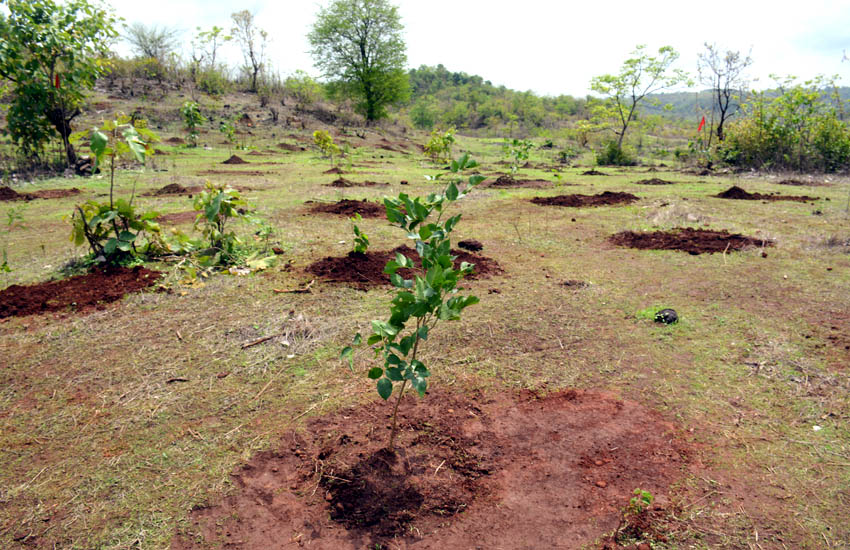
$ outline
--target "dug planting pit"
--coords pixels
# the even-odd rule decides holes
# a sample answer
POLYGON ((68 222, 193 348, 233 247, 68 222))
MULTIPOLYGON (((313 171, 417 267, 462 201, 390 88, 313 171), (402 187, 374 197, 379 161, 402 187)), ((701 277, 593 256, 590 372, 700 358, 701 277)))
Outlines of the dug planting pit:
MULTIPOLYGON (((351 252, 342 257, 327 257, 316 262, 307 267, 307 272, 326 282, 351 284, 357 288, 364 289, 386 285, 390 285, 390 276, 384 273, 384 269, 388 261, 395 258, 396 253, 402 253, 407 257, 413 259, 417 257, 415 249, 405 246, 401 246, 392 250, 386 251, 369 251, 365 253, 351 252)), ((462 261, 475 264, 474 272, 464 278, 473 280, 501 273, 502 269, 496 261, 487 257, 460 250, 452 250, 451 254, 456 256, 455 266, 459 266, 462 261)), ((397 272, 401 277, 410 278, 413 274, 408 270, 402 269, 397 272)))
POLYGON ((81 193, 80 189, 76 188, 64 189, 48 189, 22 193, 17 192, 10 187, 0 187, 0 201, 28 201, 36 199, 55 199, 68 197, 77 195, 81 193))
POLYGON ((327 185, 331 187, 341 188, 345 188, 362 186, 363 187, 384 186, 388 186, 388 183, 381 183, 372 181, 356 182, 348 180, 341 177, 335 180, 330 184, 327 185))
POLYGON ((819 197, 801 196, 779 195, 755 193, 750 193, 737 186, 734 186, 715 196, 718 198, 740 200, 753 200, 776 201, 785 201, 808 202, 819 200, 819 197))
POLYGON ((637 196, 627 193, 606 191, 598 195, 585 195, 579 194, 563 195, 551 197, 537 197, 529 200, 534 204, 550 206, 573 207, 588 207, 623 204, 627 204, 640 200, 637 196))
POLYGON ((642 185, 670 185, 676 183, 674 182, 665 180, 658 178, 652 178, 640 180, 635 182, 635 184, 642 185))
POLYGON ((356 200, 343 199, 334 203, 318 203, 314 204, 310 207, 309 212, 340 215, 348 217, 352 217, 359 213, 362 218, 372 218, 383 217, 385 214, 385 207, 381 204, 364 200, 360 201, 356 200))
POLYGON ((670 231, 642 232, 624 231, 611 236, 608 240, 614 245, 645 250, 679 250, 687 252, 693 255, 741 250, 754 247, 769 247, 774 245, 773 241, 748 237, 738 234, 732 234, 726 231, 717 231, 687 228, 678 228, 670 231))
POLYGON ((78 312, 101 307, 105 304, 119 300, 126 294, 138 291, 153 285, 160 277, 161 273, 138 267, 131 269, 118 267, 99 270, 66 279, 24 286, 20 285, 11 285, 0 292, 0 318, 37 314, 71 309, 78 312))
POLYGON ((508 175, 500 175, 495 181, 489 184, 489 187, 500 188, 545 188, 552 187, 553 183, 546 180, 536 179, 532 180, 526 179, 516 179, 512 176, 508 175))
POLYGON ((189 515, 189 523, 172 542, 172 550, 185 550, 220 545, 241 549, 270 548, 287 546, 334 550, 373 548, 441 549, 460 548, 579 548, 617 527, 623 509, 638 486, 665 501, 669 486, 683 476, 690 452, 675 434, 674 426, 646 407, 599 392, 568 390, 541 397, 529 393, 457 394, 434 390, 423 399, 406 397, 399 411, 400 430, 395 454, 386 450, 392 402, 371 403, 312 420, 302 430, 284 433, 277 450, 258 454, 247 465, 232 474, 235 492, 210 506, 197 508, 189 515))

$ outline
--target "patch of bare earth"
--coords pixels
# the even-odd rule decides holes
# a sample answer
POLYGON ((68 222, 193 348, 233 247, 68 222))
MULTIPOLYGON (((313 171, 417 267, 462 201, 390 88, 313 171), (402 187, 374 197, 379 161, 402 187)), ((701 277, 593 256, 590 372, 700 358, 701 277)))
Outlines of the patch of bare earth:
POLYGON ((54 311, 72 310, 77 312, 99 307, 122 298, 125 294, 141 290, 154 284, 162 274, 140 267, 131 269, 117 267, 95 270, 90 273, 65 279, 24 286, 20 285, 11 285, 0 292, 0 318, 37 314, 54 311))
MULTIPOLYGON (((346 283, 362 289, 390 284, 389 276, 383 272, 387 262, 395 257, 395 253, 401 253, 412 259, 416 257, 416 251, 404 245, 388 251, 370 251, 365 253, 351 252, 342 257, 327 257, 316 262, 307 267, 307 272, 327 282, 346 283)), ((451 250, 452 255, 456 256, 455 265, 459 267, 462 262, 467 262, 475 265, 475 271, 465 278, 470 279, 476 279, 501 273, 502 269, 496 261, 490 258, 461 250, 451 250)), ((402 269, 397 272, 402 277, 408 278, 412 276, 410 270, 402 269)))
POLYGON ((20 193, 9 187, 0 187, 0 201, 28 201, 36 199, 52 199, 63 198, 77 195, 81 193, 80 189, 76 188, 64 189, 47 189, 30 192, 20 193))
POLYGON ((670 185, 676 183, 674 182, 665 180, 658 178, 652 178, 640 180, 635 182, 635 184, 644 185, 670 185))
POLYGON ((579 194, 563 195, 551 197, 537 197, 529 200, 535 204, 542 205, 568 207, 586 207, 610 205, 623 204, 627 204, 640 200, 637 196, 627 193, 606 191, 598 195, 585 195, 579 194))
POLYGON ((750 193, 737 186, 734 186, 715 196, 718 198, 741 200, 753 200, 776 201, 785 201, 810 202, 818 200, 818 197, 802 196, 795 196, 754 193, 750 193))
POLYGON ((348 180, 341 177, 335 180, 327 186, 333 187, 344 188, 362 186, 368 187, 375 186, 383 186, 390 185, 387 183, 381 183, 372 181, 356 182, 348 180))
POLYGON ((378 203, 365 200, 357 200, 344 199, 333 203, 319 203, 313 204, 310 208, 310 212, 342 215, 348 217, 352 217, 358 214, 365 218, 375 218, 384 216, 386 210, 384 206, 378 203))
POLYGON ((185 550, 219 544, 228 548, 251 549, 290 546, 338 550, 382 547, 419 549, 518 548, 579 548, 616 528, 623 508, 637 486, 663 498, 688 464, 689 449, 676 437, 674 426, 638 403, 620 400, 607 393, 569 390, 541 397, 531 394, 456 395, 437 391, 423 399, 406 397, 399 410, 399 435, 394 453, 385 450, 393 401, 367 404, 309 422, 304 431, 285 433, 277 450, 256 455, 246 466, 233 474, 235 493, 210 506, 193 510, 188 525, 172 542, 172 550, 185 550))
POLYGON ((532 180, 526 179, 516 179, 512 176, 508 175, 500 175, 495 181, 489 184, 490 187, 503 188, 547 188, 553 185, 551 181, 536 179, 532 180))
POLYGON ((717 231, 687 228, 679 228, 669 231, 643 232, 624 231, 609 237, 609 242, 619 246, 639 249, 668 250, 682 250, 694 255, 704 253, 711 253, 742 250, 746 248, 774 246, 772 241, 748 237, 738 234, 732 234, 726 231, 717 231))

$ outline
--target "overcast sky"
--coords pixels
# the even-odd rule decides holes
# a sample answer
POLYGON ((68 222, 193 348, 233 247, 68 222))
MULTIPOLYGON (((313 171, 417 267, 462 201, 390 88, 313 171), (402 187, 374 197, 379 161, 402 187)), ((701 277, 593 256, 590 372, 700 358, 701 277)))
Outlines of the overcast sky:
MULTIPOLYGON (((802 4, 778 1, 716 0, 702 3, 663 0, 574 2, 561 0, 397 0, 405 31, 409 67, 443 64, 448 70, 480 75, 495 84, 545 95, 567 94, 585 96, 592 76, 615 72, 638 43, 654 48, 671 44, 681 55, 678 67, 696 73, 697 54, 708 41, 728 50, 752 51, 751 76, 758 79, 753 87, 769 87, 771 73, 808 79, 820 74, 842 76, 842 83, 850 86, 850 62, 841 62, 845 50, 850 51, 850 0, 809 0, 802 4)), ((259 26, 271 36, 270 59, 283 77, 300 68, 317 77, 305 37, 320 7, 330 1, 266 0, 229 1, 219 0, 111 0, 115 11, 129 23, 137 22, 180 29, 187 44, 196 27, 230 27, 230 13, 246 8, 255 13, 259 26)), ((231 46, 230 61, 240 60, 237 48, 231 46)))

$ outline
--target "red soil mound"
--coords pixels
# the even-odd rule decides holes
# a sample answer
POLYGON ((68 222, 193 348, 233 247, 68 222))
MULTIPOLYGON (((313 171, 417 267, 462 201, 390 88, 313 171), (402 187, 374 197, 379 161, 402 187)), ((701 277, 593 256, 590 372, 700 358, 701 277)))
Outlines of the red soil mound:
MULTIPOLYGON (((383 272, 387 262, 399 252, 412 259, 417 258, 416 251, 406 246, 401 246, 392 250, 386 251, 370 251, 366 253, 349 252, 345 257, 327 257, 308 266, 307 271, 312 274, 328 282, 350 283, 359 288, 366 288, 390 284, 389 276, 383 272)), ((466 279, 475 279, 501 273, 501 269, 495 260, 460 250, 452 250, 451 254, 457 256, 454 265, 459 266, 461 262, 475 263, 475 271, 466 279)), ((411 277, 409 270, 399 270, 398 273, 403 277, 411 277)))
POLYGON ((645 185, 667 185, 674 184, 674 182, 660 179, 658 178, 652 178, 648 179, 640 180, 635 182, 636 184, 645 185))
POLYGON ((737 186, 733 186, 727 190, 715 196, 719 198, 741 200, 754 200, 777 201, 785 201, 808 202, 818 200, 818 197, 800 196, 773 195, 757 193, 750 193, 737 186))
POLYGON ((72 308, 76 311, 82 311, 118 300, 128 293, 137 291, 153 285, 162 274, 140 267, 130 269, 119 267, 93 271, 88 274, 57 281, 52 281, 28 286, 12 285, 0 292, 0 318, 29 315, 72 308))
POLYGON ((341 177, 327 185, 334 187, 339 187, 344 188, 360 186, 364 186, 368 187, 375 186, 381 186, 390 185, 387 183, 382 183, 370 181, 358 182, 354 182, 341 177))
POLYGON ((694 255, 704 253, 712 253, 739 250, 750 247, 773 246, 773 241, 756 239, 738 234, 731 234, 726 231, 716 231, 687 228, 679 228, 671 231, 647 232, 649 233, 627 231, 619 233, 609 237, 609 241, 619 246, 641 249, 668 250, 682 250, 694 255))
POLYGON ((606 191, 598 195, 584 195, 578 194, 549 197, 538 197, 531 199, 531 202, 540 205, 546 205, 568 207, 581 207, 626 204, 639 200, 639 198, 629 193, 613 192, 606 191))
POLYGON ((336 214, 351 217, 358 213, 365 218, 370 217, 374 218, 383 216, 385 213, 385 208, 383 205, 365 200, 360 201, 356 200, 343 199, 335 203, 327 204, 316 204, 310 208, 310 212, 336 214))
POLYGON ((580 548, 614 529, 636 486, 663 498, 688 464, 689 449, 674 435, 674 426, 643 406, 602 393, 570 390, 540 398, 530 394, 455 395, 440 390, 422 399, 406 397, 399 410, 399 433, 395 454, 385 449, 392 402, 371 403, 310 421, 304 430, 284 434, 277 450, 260 453, 233 475, 235 492, 210 506, 197 508, 191 513, 187 530, 173 541, 172 550, 210 547, 221 543, 236 549, 273 548, 297 535, 297 545, 320 550, 348 550, 368 548, 445 549, 499 548, 580 548))
POLYGON ((222 164, 234 165, 241 164, 248 164, 248 162, 236 155, 232 155, 230 158, 222 162, 222 164))

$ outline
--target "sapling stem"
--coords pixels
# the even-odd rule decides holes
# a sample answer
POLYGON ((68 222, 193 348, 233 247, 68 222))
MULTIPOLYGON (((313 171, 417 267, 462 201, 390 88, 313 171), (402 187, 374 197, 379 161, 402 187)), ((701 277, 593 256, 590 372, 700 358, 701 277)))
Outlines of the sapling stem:
MULTIPOLYGON (((397 430, 397 412, 407 384, 407 380, 405 379, 402 384, 394 407, 393 416, 393 422, 388 449, 392 452, 394 451, 394 441, 397 430)), ((417 321, 414 344, 412 352, 411 363, 415 360, 420 339, 419 334, 419 330, 422 324, 422 318, 418 318, 417 321)))

